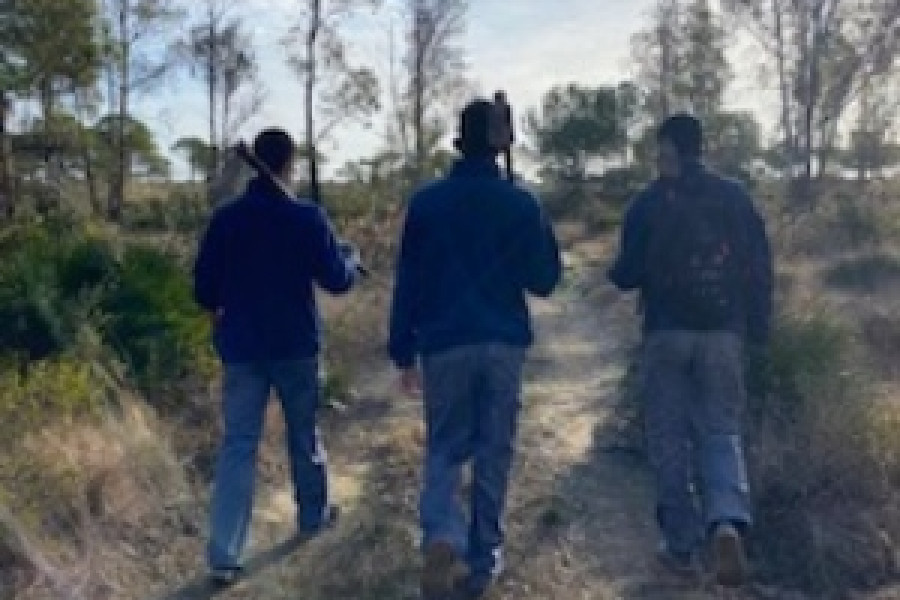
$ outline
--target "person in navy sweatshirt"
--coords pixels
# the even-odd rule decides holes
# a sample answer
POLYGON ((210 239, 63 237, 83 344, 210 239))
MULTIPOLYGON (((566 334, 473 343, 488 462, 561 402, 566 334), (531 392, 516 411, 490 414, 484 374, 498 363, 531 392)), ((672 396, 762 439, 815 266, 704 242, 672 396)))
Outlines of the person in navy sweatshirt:
MULTIPOLYGON (((317 368, 321 334, 313 287, 342 295, 354 286, 359 254, 338 240, 323 210, 311 201, 288 199, 274 182, 262 176, 252 180, 242 196, 216 210, 201 242, 195 268, 195 298, 214 318, 214 344, 223 363, 223 436, 216 466, 207 557, 212 577, 221 583, 233 582, 241 570, 240 559, 250 525, 254 487, 255 461, 271 387, 275 389, 280 399, 286 424, 287 446, 298 508, 297 532, 308 536, 331 524, 337 515, 336 507, 329 504, 325 454, 315 422, 321 392, 317 368)), ((253 142, 253 152, 282 183, 288 183, 297 153, 292 137, 280 129, 266 129, 253 142)))
POLYGON ((422 369, 427 439, 423 492, 419 503, 426 566, 422 575, 422 592, 426 599, 464 591, 467 597, 479 597, 502 569, 501 522, 513 452, 519 407, 523 360, 533 338, 526 294, 549 296, 560 279, 561 265, 557 242, 548 219, 533 196, 501 177, 489 136, 492 103, 476 99, 462 111, 456 148, 462 155, 446 177, 421 189, 410 200, 402 235, 391 314, 389 350, 392 361, 400 371, 400 383, 404 393, 418 394, 422 369), (456 501, 462 464, 472 462, 469 522, 456 501))
POLYGON ((743 450, 742 419, 745 408, 744 359, 764 356, 770 331, 773 306, 773 261, 765 225, 744 184, 714 173, 703 161, 703 128, 701 122, 690 114, 669 116, 657 129, 659 176, 632 202, 625 216, 619 253, 608 276, 619 289, 640 291, 643 316, 643 341, 639 376, 648 456, 657 479, 657 520, 664 539, 657 556, 674 572, 695 577, 700 558, 708 549, 718 582, 727 585, 742 585, 750 571, 742 540, 752 523, 750 497, 743 450))

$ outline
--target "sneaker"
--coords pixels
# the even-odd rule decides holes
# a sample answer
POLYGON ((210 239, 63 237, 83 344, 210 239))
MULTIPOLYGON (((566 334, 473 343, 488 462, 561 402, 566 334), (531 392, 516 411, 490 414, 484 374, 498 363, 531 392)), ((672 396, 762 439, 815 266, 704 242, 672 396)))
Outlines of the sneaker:
POLYGON ((453 599, 466 600, 479 600, 485 597, 497 578, 491 574, 481 575, 474 574, 462 579, 458 585, 457 594, 453 599))
POLYGON ((230 567, 214 567, 209 570, 209 579, 217 586, 226 587, 234 584, 240 577, 242 573, 242 568, 238 566, 234 566, 230 567))
POLYGON ((733 524, 728 522, 723 522, 715 526, 711 542, 711 552, 713 561, 714 573, 719 584, 728 587, 736 587, 741 585, 746 581, 749 569, 741 535, 733 524))
POLYGON ((504 571, 505 567, 503 552, 502 547, 496 547, 491 552, 490 571, 472 571, 464 579, 459 582, 459 589, 456 597, 462 600, 477 600, 486 596, 491 588, 500 578, 504 571))
POLYGON ((340 508, 336 505, 329 505, 324 509, 323 518, 317 525, 311 527, 302 525, 298 527, 298 535, 302 538, 312 538, 324 531, 333 528, 336 524, 340 516, 340 508))
POLYGON ((657 550, 656 555, 657 561, 668 571, 681 577, 693 577, 697 576, 699 572, 697 562, 693 553, 689 552, 678 552, 670 550, 667 544, 663 541, 657 550))
POLYGON ((450 600, 457 596, 461 586, 467 575, 467 569, 456 550, 451 544, 445 541, 437 541, 428 545, 425 550, 425 562, 421 578, 421 590, 422 600, 450 600))

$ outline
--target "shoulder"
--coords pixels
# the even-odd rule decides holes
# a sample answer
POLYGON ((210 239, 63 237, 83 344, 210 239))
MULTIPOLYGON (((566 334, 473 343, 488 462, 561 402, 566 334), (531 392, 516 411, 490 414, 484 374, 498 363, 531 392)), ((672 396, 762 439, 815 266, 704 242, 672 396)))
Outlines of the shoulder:
POLYGON ((419 186, 410 196, 406 209, 406 218, 420 218, 438 211, 440 206, 456 197, 461 185, 457 179, 449 176, 427 182, 419 186))
POLYGON ((751 196, 747 187, 743 182, 735 178, 723 175, 715 171, 709 170, 706 175, 708 184, 712 186, 721 195, 734 200, 749 200, 751 196))
POLYGON ((218 231, 233 224, 241 221, 241 216, 246 202, 243 197, 239 197, 232 201, 222 204, 215 208, 209 220, 208 227, 210 231, 214 230, 218 231))

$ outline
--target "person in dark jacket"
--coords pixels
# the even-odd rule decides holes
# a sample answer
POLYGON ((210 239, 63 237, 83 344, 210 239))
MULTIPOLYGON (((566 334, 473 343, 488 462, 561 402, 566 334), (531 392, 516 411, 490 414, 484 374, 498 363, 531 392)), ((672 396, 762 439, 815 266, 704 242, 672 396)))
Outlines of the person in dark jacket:
MULTIPOLYGON (((310 535, 333 522, 337 508, 329 504, 325 453, 315 424, 320 395, 317 358, 321 334, 314 294, 315 285, 337 295, 347 292, 354 283, 358 256, 338 241, 323 210, 312 202, 288 199, 271 180, 261 177, 251 180, 243 196, 217 209, 201 242, 195 268, 195 298, 214 318, 214 342, 224 367, 223 396, 223 437, 216 467, 212 504, 208 560, 212 577, 226 584, 237 577, 251 519, 256 455, 270 391, 274 387, 280 399, 287 428, 287 444, 298 509, 297 522, 298 534, 310 535)), ((293 171, 296 153, 293 139, 281 129, 268 129, 259 134, 253 145, 254 154, 285 184, 293 171)))
POLYGON ((698 120, 685 114, 667 118, 658 131, 660 176, 639 195, 626 212, 619 254, 609 276, 621 290, 640 290, 644 321, 641 385, 649 457, 657 477, 657 516, 664 540, 659 555, 666 565, 684 574, 696 573, 697 557, 703 544, 709 544, 718 580, 725 585, 740 584, 748 570, 741 538, 752 522, 741 436, 741 418, 746 396, 743 378, 744 348, 760 348, 766 344, 772 308, 772 261, 764 224, 744 186, 711 172, 702 162, 702 127, 698 120), (704 257, 704 240, 713 240, 711 256, 704 257), (702 511, 697 510, 692 488, 700 495, 702 511))
POLYGON ((534 196, 501 177, 489 136, 492 103, 476 99, 463 110, 456 147, 462 155, 446 177, 421 189, 410 200, 402 235, 392 307, 389 345, 391 358, 400 371, 401 387, 408 394, 418 394, 422 366, 427 437, 424 480, 420 506, 425 562, 422 585, 425 598, 441 597, 453 589, 477 598, 501 571, 501 520, 515 440, 523 360, 533 337, 525 294, 548 296, 558 283, 561 271, 559 249, 550 224, 534 196), (473 468, 468 524, 457 501, 461 466, 471 460, 473 468))

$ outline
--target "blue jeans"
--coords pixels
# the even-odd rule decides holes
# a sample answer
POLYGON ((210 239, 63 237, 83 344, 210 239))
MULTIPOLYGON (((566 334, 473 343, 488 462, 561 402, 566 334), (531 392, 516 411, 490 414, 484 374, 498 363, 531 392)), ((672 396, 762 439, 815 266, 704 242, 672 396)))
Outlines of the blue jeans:
POLYGON ((645 428, 649 458, 656 475, 657 489, 657 518, 669 550, 681 553, 693 552, 704 539, 711 526, 720 521, 729 521, 743 527, 751 523, 749 491, 741 439, 741 423, 746 397, 743 379, 742 340, 738 335, 728 332, 662 331, 649 334, 644 344, 642 370, 642 393, 645 410, 645 428), (699 495, 700 507, 695 502, 699 495))
POLYGON ((503 539, 501 523, 513 454, 520 400, 521 376, 525 349, 498 344, 485 344, 461 347, 423 358, 425 411, 427 435, 424 484, 420 505, 421 524, 425 546, 437 541, 448 542, 467 558, 473 578, 488 577, 500 569, 500 551, 503 539), (470 460, 472 464, 472 481, 468 524, 464 512, 457 499, 461 467, 470 460))
POLYGON ((241 554, 245 545, 251 520, 257 451, 261 436, 270 389, 274 387, 280 399, 286 424, 287 446, 298 508, 297 525, 300 530, 312 530, 322 523, 328 500, 326 457, 316 425, 316 416, 320 395, 317 359, 310 359, 224 364, 223 403, 223 437, 216 467, 212 502, 208 562, 212 568, 239 567, 241 554))

